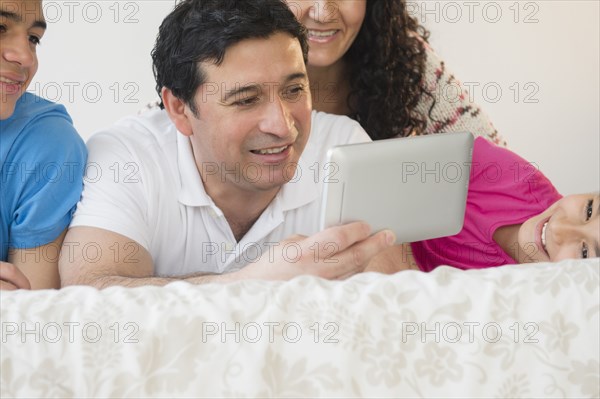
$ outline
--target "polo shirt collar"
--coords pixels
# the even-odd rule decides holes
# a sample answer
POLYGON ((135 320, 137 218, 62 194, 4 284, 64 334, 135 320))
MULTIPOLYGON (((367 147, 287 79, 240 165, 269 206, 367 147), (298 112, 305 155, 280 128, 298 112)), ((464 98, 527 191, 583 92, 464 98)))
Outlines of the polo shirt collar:
MULTIPOLYGON (((180 191, 178 197, 180 203, 187 206, 197 207, 206 206, 214 206, 214 202, 206 192, 194 158, 193 151, 189 137, 177 132, 178 165, 180 180, 180 191)), ((298 208, 311 202, 317 199, 319 194, 317 184, 312 177, 309 167, 301 157, 298 163, 296 174, 290 182, 284 185, 275 198, 270 206, 274 205, 283 212, 298 208)))
POLYGON ((178 197, 180 203, 187 206, 209 206, 213 204, 212 200, 206 192, 199 172, 195 160, 191 143, 188 137, 177 131, 177 161, 180 179, 180 191, 178 197))
POLYGON ((317 199, 319 195, 318 184, 314 179, 310 169, 302 157, 301 157, 298 162, 296 173, 293 179, 282 187, 275 199, 280 205, 281 209, 283 212, 295 209, 305 205, 317 199))

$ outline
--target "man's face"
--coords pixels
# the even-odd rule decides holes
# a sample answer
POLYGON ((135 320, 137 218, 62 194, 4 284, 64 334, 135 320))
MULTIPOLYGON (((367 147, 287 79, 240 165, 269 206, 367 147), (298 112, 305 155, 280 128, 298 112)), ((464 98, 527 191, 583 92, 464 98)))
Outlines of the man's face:
POLYGON ((212 197, 250 191, 276 193, 281 186, 293 178, 299 158, 307 142, 311 127, 311 101, 307 75, 300 44, 296 38, 284 33, 277 33, 266 39, 246 39, 228 48, 222 64, 218 66, 210 62, 203 62, 200 66, 206 74, 206 83, 199 87, 194 99, 197 109, 196 116, 186 105, 186 112, 192 128, 191 140, 196 161, 207 191, 212 197))
POLYGON ((46 29, 46 25, 42 11, 41 0, 0 0, 0 120, 9 118, 13 114, 16 102, 25 91, 36 73, 38 66, 36 49, 46 29))

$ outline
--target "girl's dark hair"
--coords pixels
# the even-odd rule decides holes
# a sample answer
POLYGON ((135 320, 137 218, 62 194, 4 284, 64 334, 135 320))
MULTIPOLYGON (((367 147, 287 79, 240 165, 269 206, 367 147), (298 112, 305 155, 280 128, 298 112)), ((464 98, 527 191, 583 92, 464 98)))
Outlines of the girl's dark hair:
POLYGON ((422 133, 426 125, 426 117, 414 109, 423 95, 434 98, 423 86, 426 58, 425 44, 430 33, 410 15, 405 0, 368 0, 366 6, 366 15, 362 27, 353 44, 344 57, 349 68, 350 92, 348 103, 354 117, 374 140, 422 133))
POLYGON ((282 0, 253 0, 249 1, 231 0, 185 0, 180 2, 161 24, 154 48, 151 53, 157 92, 160 97, 163 86, 170 89, 175 96, 187 104, 193 112, 198 112, 194 102, 194 96, 198 87, 206 82, 206 77, 198 63, 210 60, 219 65, 223 61, 227 48, 243 40, 254 38, 267 38, 278 32, 285 32, 298 39, 306 62, 308 53, 308 46, 305 29, 296 19, 294 15, 282 0))

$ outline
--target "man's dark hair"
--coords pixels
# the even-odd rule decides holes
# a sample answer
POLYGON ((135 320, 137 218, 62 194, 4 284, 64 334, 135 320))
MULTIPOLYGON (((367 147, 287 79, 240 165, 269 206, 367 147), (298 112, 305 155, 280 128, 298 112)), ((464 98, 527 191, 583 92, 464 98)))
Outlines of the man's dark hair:
MULTIPOLYGON (((194 102, 194 95, 198 87, 205 83, 206 76, 197 63, 205 61, 214 61, 216 65, 220 65, 224 58, 226 50, 231 46, 245 39, 260 38, 267 38, 278 32, 284 32, 298 39, 302 49, 305 62, 308 56, 308 46, 305 28, 297 20, 286 4, 281 0, 184 0, 177 5, 161 24, 155 45, 152 51, 153 69, 159 96, 163 87, 170 89, 174 95, 188 105, 196 115, 197 111, 194 102)), ((164 108, 162 101, 160 107, 164 108)))

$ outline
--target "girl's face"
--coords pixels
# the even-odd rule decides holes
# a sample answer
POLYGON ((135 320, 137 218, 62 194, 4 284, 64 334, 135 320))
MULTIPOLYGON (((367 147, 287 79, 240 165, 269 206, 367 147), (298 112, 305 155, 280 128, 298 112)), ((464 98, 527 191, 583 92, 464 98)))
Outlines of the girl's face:
POLYGON ((600 197, 599 193, 567 196, 556 202, 545 211, 531 218, 522 224, 518 234, 519 258, 522 254, 526 258, 517 261, 550 261, 554 262, 566 259, 591 258, 600 257, 600 197))
POLYGON ((328 67, 338 62, 349 49, 359 32, 365 17, 367 0, 335 0, 331 1, 301 0, 286 0, 289 7, 294 13, 299 21, 308 29, 309 49, 309 67, 328 67))

